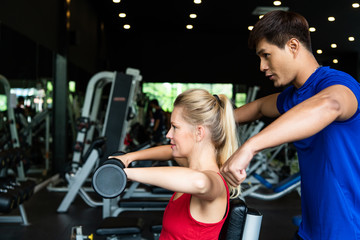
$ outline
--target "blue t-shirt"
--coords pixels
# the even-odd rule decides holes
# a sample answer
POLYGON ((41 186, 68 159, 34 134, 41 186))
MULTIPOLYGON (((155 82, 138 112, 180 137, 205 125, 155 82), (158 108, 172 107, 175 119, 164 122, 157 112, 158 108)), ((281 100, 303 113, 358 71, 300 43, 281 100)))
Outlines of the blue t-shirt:
MULTIPOLYGON (((360 239, 360 114, 359 105, 356 113, 349 119, 345 121, 335 121, 318 133, 308 138, 294 142, 299 158, 301 177, 301 190, 302 222, 299 229, 299 235, 305 240, 360 239)), ((344 85, 352 91, 360 104, 360 86, 358 82, 346 73, 325 67, 321 67, 312 74, 302 87, 297 89, 293 86, 287 87, 278 97, 276 105, 281 115, 296 105, 313 96, 329 86, 336 85, 344 85)))

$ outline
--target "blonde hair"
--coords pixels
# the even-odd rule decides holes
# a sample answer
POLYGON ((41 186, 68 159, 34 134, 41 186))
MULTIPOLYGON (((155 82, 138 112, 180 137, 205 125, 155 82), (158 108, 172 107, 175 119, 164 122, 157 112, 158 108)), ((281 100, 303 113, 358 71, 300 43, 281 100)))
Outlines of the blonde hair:
MULTIPOLYGON (((224 94, 214 95, 210 94, 207 90, 201 89, 190 89, 180 94, 176 99, 174 103, 174 107, 183 107, 183 118, 189 123, 193 125, 204 125, 210 130, 214 146, 216 150, 217 159, 216 160, 220 169, 227 160, 238 148, 238 142, 235 119, 233 112, 233 106, 229 99, 224 94)), ((229 183, 228 185, 230 192, 230 197, 235 198, 239 196, 241 192, 240 187, 232 187, 229 183)))

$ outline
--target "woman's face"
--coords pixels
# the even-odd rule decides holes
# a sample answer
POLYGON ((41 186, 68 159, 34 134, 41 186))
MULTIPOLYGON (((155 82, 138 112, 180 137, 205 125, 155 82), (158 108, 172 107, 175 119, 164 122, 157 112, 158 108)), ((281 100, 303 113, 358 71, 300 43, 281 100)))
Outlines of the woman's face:
POLYGON ((188 157, 192 153, 194 145, 196 140, 195 135, 195 130, 194 126, 185 121, 183 117, 183 107, 175 107, 172 113, 171 118, 171 127, 166 136, 170 141, 173 157, 188 157))

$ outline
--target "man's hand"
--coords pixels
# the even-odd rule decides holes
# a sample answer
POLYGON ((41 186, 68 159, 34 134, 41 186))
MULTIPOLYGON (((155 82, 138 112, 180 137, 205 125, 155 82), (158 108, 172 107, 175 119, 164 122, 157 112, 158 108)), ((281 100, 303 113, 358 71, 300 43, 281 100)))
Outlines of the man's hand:
POLYGON ((244 145, 238 149, 225 163, 222 167, 220 171, 222 175, 230 185, 235 187, 239 185, 246 179, 247 175, 245 170, 254 155, 251 151, 247 150, 244 145))

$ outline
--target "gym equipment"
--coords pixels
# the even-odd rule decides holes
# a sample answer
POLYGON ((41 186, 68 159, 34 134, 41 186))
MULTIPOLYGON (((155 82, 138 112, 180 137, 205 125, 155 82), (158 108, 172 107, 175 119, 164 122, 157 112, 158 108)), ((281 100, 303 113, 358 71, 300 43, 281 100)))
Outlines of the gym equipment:
MULTIPOLYGON (((110 159, 106 161, 94 172, 92 180, 92 186, 97 193, 104 198, 104 202, 109 204, 107 208, 104 206, 103 217, 104 218, 111 216, 115 217, 124 211, 141 211, 164 210, 171 196, 171 193, 157 190, 158 194, 154 193, 138 192, 134 191, 139 187, 139 182, 132 182, 120 200, 120 195, 124 192, 127 185, 127 176, 123 170, 124 164, 120 161, 116 159, 110 159), (117 206, 114 206, 116 202, 118 202, 117 206), (138 196, 133 199, 132 196, 138 196)), ((114 156, 120 156, 124 154, 123 152, 116 152, 111 155, 114 156)), ((145 167, 146 164, 141 166, 145 167)))
MULTIPOLYGON (((2 84, 4 88, 5 92, 5 94, 8 100, 7 103, 7 114, 10 132, 11 135, 10 146, 7 146, 8 150, 10 148, 19 148, 20 144, 18 134, 16 127, 15 120, 14 110, 10 100, 11 98, 10 90, 11 88, 9 82, 4 76, 0 75, 0 84, 2 84)), ((19 179, 25 179, 25 175, 23 163, 21 161, 17 167, 17 174, 19 179)), ((2 176, 5 174, 0 172, 0 176, 2 176)))
MULTIPOLYGON (((279 198, 285 195, 294 190, 298 189, 298 193, 301 194, 300 191, 301 180, 300 173, 295 173, 274 186, 268 182, 264 178, 259 175, 254 174, 255 177, 265 186, 273 191, 272 193, 268 194, 254 192, 250 192, 248 196, 262 200, 274 200, 279 198)), ((251 189, 254 191, 257 189, 251 189)), ((259 187, 256 188, 260 188, 260 184, 259 187)))
POLYGON ((300 187, 301 181, 300 174, 301 173, 297 172, 289 176, 281 181, 279 181, 279 171, 274 169, 270 164, 274 159, 277 156, 282 152, 285 158, 285 166, 297 161, 296 153, 294 156, 289 157, 289 144, 282 144, 282 145, 272 148, 264 150, 256 155, 251 162, 250 166, 247 170, 247 179, 243 182, 242 186, 244 190, 241 197, 251 197, 263 200, 274 200, 279 198, 285 195, 294 190, 298 191, 299 195, 301 195, 300 187), (265 193, 260 189, 266 188, 273 191, 265 193))
POLYGON ((73 157, 73 162, 76 163, 80 162, 81 156, 88 148, 92 140, 95 129, 93 123, 97 122, 97 117, 103 90, 107 84, 111 83, 111 88, 104 121, 101 136, 106 136, 108 140, 108 150, 104 156, 109 156, 112 151, 123 151, 123 144, 129 121, 134 117, 134 109, 132 106, 135 101, 136 104, 136 93, 139 89, 138 86, 142 79, 139 69, 127 68, 125 73, 116 72, 112 73, 108 72, 101 72, 96 74, 91 78, 87 87, 81 118, 90 124, 88 128, 78 132, 76 140, 78 144, 83 145, 82 151, 75 151, 73 157))
MULTIPOLYGON (((229 214, 224 224, 220 233, 219 240, 255 240, 259 239, 260 229, 261 228, 262 216, 260 212, 254 209, 248 208, 245 202, 239 199, 235 199, 230 202, 229 214)), ((140 219, 132 218, 124 218, 118 217, 111 217, 104 219, 100 226, 96 231, 97 235, 106 236, 110 239, 141 239, 141 232, 144 225, 141 218, 140 219)), ((151 229, 154 239, 158 239, 162 229, 161 225, 153 225, 151 229)))
POLYGON ((82 230, 82 226, 75 226, 73 227, 72 227, 70 240, 82 240, 86 239, 93 240, 93 234, 87 235, 83 235, 82 230))
POLYGON ((258 211, 252 208, 248 208, 246 204, 243 200, 237 199, 233 199, 230 203, 229 215, 225 222, 223 227, 221 231, 219 239, 224 240, 242 240, 240 239, 247 240, 254 240, 259 238, 260 231, 262 219, 262 214, 258 211))
POLYGON ((90 207, 103 206, 105 203, 93 201, 85 190, 83 186, 85 182, 93 171, 96 165, 106 160, 100 158, 103 156, 109 156, 111 152, 123 150, 124 144, 124 139, 129 122, 134 115, 133 102, 136 102, 136 93, 139 83, 142 78, 138 69, 127 68, 126 73, 114 72, 101 72, 96 74, 91 78, 87 87, 83 109, 81 117, 81 127, 77 134, 76 143, 79 147, 74 152, 71 172, 65 174, 65 176, 69 186, 65 189, 47 188, 51 191, 66 191, 67 193, 62 202, 57 210, 59 212, 66 212, 77 194, 79 194, 90 207), (106 148, 100 157, 99 151, 88 145, 93 141, 94 127, 92 123, 95 122, 98 114, 103 89, 106 84, 111 84, 109 98, 106 109, 106 113, 100 137, 106 138, 106 148), (79 160, 83 160, 84 164, 79 160))
MULTIPOLYGON (((98 194, 104 198, 114 198, 120 195, 124 190, 126 186, 127 181, 127 177, 123 169, 125 167, 123 163, 116 159, 111 159, 104 162, 103 165, 98 168, 94 173, 92 180, 92 185, 94 189, 98 194)), ((124 154, 121 152, 116 154, 112 154, 111 156, 118 156, 124 154)))
POLYGON ((124 218, 114 217, 110 217, 103 220, 100 225, 96 230, 96 234, 100 236, 106 236, 108 240, 109 239, 115 240, 118 239, 125 240, 123 239, 130 240, 142 240, 141 232, 144 224, 142 218, 124 218))
POLYGON ((16 216, 12 216, 4 215, 0 216, 0 223, 21 223, 26 226, 30 225, 29 224, 23 203, 31 198, 34 192, 35 182, 31 180, 22 181, 18 181, 12 177, 2 177, 0 180, 0 212, 6 214, 11 213, 15 209, 19 207, 20 215, 16 216))
MULTIPOLYGON (((248 197, 252 197, 263 200, 273 200, 281 197, 294 190, 297 190, 300 195, 300 174, 296 173, 288 177, 280 182, 279 179, 281 178, 278 170, 270 165, 275 158, 280 156, 284 158, 285 166, 288 166, 297 161, 297 155, 289 156, 290 150, 290 145, 287 143, 275 147, 266 149, 255 155, 246 171, 247 171, 247 178, 242 184, 243 193, 241 194, 242 198, 248 197), (273 191, 271 193, 264 193, 258 190, 264 187, 273 191)), ((263 121, 256 121, 249 124, 242 125, 238 129, 239 138, 241 143, 243 143, 247 140, 261 131, 265 124, 263 121)), ((255 86, 249 88, 247 96, 246 103, 254 101, 259 90, 259 87, 255 86)))
POLYGON ((66 212, 77 195, 78 193, 82 198, 88 205, 92 207, 101 206, 101 203, 94 201, 86 192, 82 187, 89 176, 98 159, 102 156, 102 150, 101 150, 105 143, 105 138, 99 138, 93 142, 86 155, 85 154, 86 159, 85 164, 73 175, 67 174, 66 177, 69 184, 69 189, 57 210, 59 212, 66 212))
MULTIPOLYGON (((154 188, 149 187, 154 191, 148 191, 143 189, 139 189, 140 183, 136 182, 131 182, 127 188, 127 178, 125 173, 123 170, 124 167, 121 161, 115 159, 111 159, 104 162, 94 173, 92 180, 92 184, 95 191, 104 198, 103 213, 103 218, 106 218, 110 216, 115 217, 124 211, 160 211, 164 210, 172 194, 172 193, 163 189, 152 187, 154 188), (124 195, 120 196, 124 191, 124 195)), ((143 167, 151 167, 151 161, 142 161, 140 165, 143 167)), ((117 152, 111 155, 122 155, 124 152, 117 152)), ((131 166, 136 167, 139 162, 134 162, 131 166)), ((146 144, 142 149, 149 147, 146 144)))

